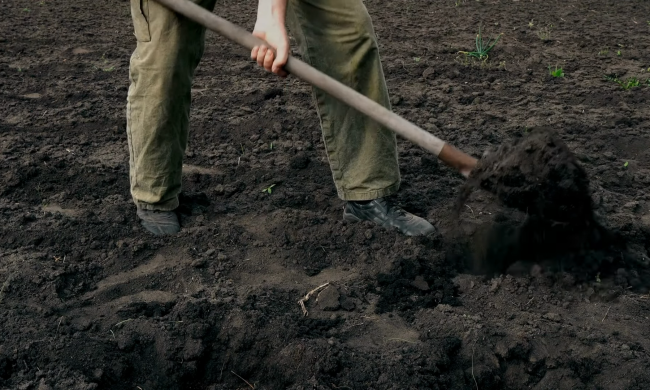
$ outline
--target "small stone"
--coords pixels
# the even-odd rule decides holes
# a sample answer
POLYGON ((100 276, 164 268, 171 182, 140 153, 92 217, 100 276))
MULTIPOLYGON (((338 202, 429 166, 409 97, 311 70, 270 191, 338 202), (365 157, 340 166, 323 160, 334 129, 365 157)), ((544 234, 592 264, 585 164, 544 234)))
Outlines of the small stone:
POLYGON ((46 385, 45 378, 41 378, 40 382, 38 386, 37 390, 52 390, 52 387, 47 384, 46 385))
POLYGON ((368 229, 364 232, 364 236, 368 239, 372 239, 373 235, 372 231, 368 229))
POLYGON ((630 349, 629 345, 625 344, 624 343, 621 347, 621 349, 625 351, 630 350, 630 349))
POLYGON ((203 268, 206 264, 206 260, 205 258, 202 258, 192 261, 191 266, 195 268, 203 268))
POLYGON ((494 293, 498 290, 500 286, 500 282, 499 279, 494 279, 489 289, 489 292, 494 293))
POLYGON ((212 255, 215 253, 215 249, 211 248, 207 250, 206 249, 205 256, 208 257, 212 255))
POLYGON ((556 322, 560 322, 561 321, 561 317, 558 313, 554 313, 550 312, 543 315, 543 318, 546 318, 545 319, 556 322))
POLYGON ((424 79, 434 78, 435 74, 435 70, 432 67, 428 67, 428 68, 424 70, 422 75, 424 79))
POLYGON ((214 192, 218 195, 220 195, 224 194, 225 190, 223 185, 219 184, 220 185, 215 186, 214 192))
POLYGON ((334 311, 339 309, 340 305, 339 301, 340 295, 336 287, 330 285, 320 292, 317 299, 319 307, 324 311, 334 311))
POLYGON ((104 371, 100 368, 98 368, 94 370, 92 375, 94 380, 99 380, 103 377, 104 373, 104 371))
POLYGON ((219 261, 223 261, 227 260, 227 256, 225 254, 221 253, 220 252, 217 256, 217 260, 219 261))
POLYGON ((419 274, 411 284, 413 286, 423 291, 427 291, 430 289, 429 285, 425 279, 421 276, 419 274))

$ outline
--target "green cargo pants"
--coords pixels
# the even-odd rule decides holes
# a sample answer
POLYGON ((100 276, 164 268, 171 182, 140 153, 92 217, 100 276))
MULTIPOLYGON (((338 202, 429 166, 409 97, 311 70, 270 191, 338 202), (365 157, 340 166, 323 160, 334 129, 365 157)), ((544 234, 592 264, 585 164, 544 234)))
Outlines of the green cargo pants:
MULTIPOLYGON (((187 146, 192 77, 204 51, 205 29, 169 11, 154 1, 144 0, 130 0, 137 45, 130 62, 130 84, 127 107, 127 129, 130 152, 130 176, 132 197, 139 208, 151 210, 174 210, 178 205, 178 195, 181 190, 182 160, 187 146)), ((289 30, 298 40, 304 59, 318 69, 390 109, 389 98, 380 61, 376 39, 370 18, 362 0, 288 0, 287 21, 289 30)), ((315 88, 314 94, 332 174, 340 198, 344 200, 370 200, 390 195, 398 190, 400 181, 395 134, 315 88)), ((212 10, 217 0, 193 0, 203 7, 212 10)))

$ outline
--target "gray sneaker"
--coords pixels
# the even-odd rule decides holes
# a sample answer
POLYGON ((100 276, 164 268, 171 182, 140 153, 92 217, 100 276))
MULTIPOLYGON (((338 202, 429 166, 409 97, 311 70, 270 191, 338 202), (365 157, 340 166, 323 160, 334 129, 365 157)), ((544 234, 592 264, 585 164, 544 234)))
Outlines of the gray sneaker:
POLYGON ((180 225, 176 212, 170 211, 146 210, 138 208, 137 214, 141 221, 141 225, 150 232, 156 236, 171 235, 178 233, 180 230, 180 225))
POLYGON ((423 218, 418 217, 403 210, 391 202, 381 198, 366 203, 352 202, 347 202, 344 210, 343 217, 345 221, 356 222, 365 220, 372 221, 388 229, 395 229, 407 236, 427 236, 433 234, 436 230, 434 226, 423 218))

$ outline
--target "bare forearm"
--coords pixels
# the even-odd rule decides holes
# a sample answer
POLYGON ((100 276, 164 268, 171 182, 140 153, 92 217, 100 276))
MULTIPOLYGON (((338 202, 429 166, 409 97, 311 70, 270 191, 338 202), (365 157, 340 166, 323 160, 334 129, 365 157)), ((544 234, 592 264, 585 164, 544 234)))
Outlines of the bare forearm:
POLYGON ((286 16, 287 0, 259 0, 258 11, 257 18, 258 16, 258 21, 263 20, 267 20, 271 19, 273 22, 285 25, 286 16))

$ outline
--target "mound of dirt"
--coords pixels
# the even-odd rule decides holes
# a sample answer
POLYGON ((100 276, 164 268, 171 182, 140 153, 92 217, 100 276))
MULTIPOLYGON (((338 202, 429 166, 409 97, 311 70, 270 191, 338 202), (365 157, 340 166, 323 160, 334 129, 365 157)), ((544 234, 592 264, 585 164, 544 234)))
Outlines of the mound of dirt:
POLYGON ((535 218, 557 225, 569 225, 574 227, 591 225, 593 218, 592 201, 589 191, 589 182, 586 171, 580 166, 577 160, 565 144, 551 130, 539 129, 511 143, 505 143, 480 160, 463 189, 461 200, 462 204, 476 187, 494 193, 503 205, 520 210, 535 218))
POLYGON ((456 210, 457 215, 473 192, 479 188, 494 194, 501 205, 515 210, 502 209, 497 213, 492 224, 486 226, 474 236, 469 248, 459 254, 473 272, 484 273, 506 272, 511 265, 516 262, 540 265, 548 272, 569 271, 580 282, 597 279, 601 275, 612 275, 620 268, 640 275, 631 282, 624 280, 625 286, 645 292, 650 285, 650 277, 643 263, 633 260, 638 256, 629 251, 624 238, 602 226, 595 218, 587 173, 570 150, 554 131, 544 128, 539 128, 531 131, 528 135, 503 144, 480 160, 479 164, 461 190, 456 210))

